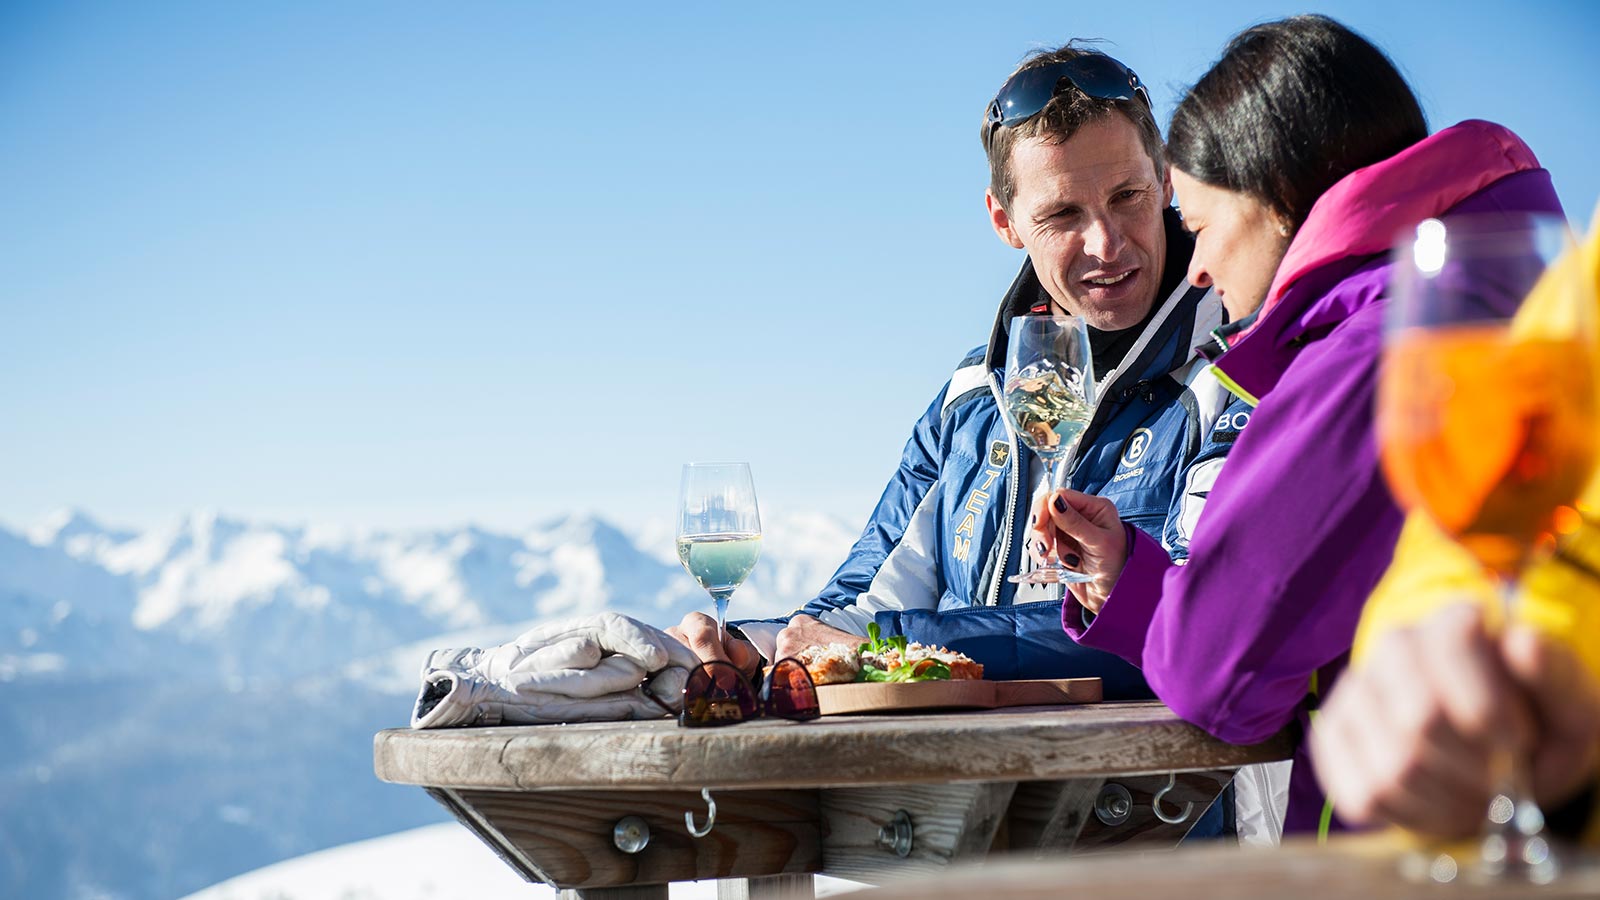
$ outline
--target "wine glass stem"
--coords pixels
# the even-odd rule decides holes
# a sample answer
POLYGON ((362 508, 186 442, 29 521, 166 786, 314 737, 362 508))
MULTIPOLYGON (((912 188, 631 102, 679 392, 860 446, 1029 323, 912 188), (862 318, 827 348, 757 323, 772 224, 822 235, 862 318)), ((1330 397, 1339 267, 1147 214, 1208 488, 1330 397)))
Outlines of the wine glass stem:
POLYGON ((716 611, 718 631, 718 639, 725 647, 727 642, 726 621, 726 612, 730 594, 720 592, 713 595, 716 611))
MULTIPOLYGON (((1492 801, 1480 854, 1485 875, 1546 884, 1558 874, 1558 863, 1550 848, 1545 834, 1543 813, 1532 793, 1526 755, 1505 749, 1495 754, 1496 794, 1492 801)), ((1501 634, 1510 627, 1515 607, 1516 579, 1499 579, 1500 620, 1495 630, 1501 634)))
POLYGON ((1551 880, 1559 870, 1545 834, 1543 812, 1532 796, 1525 757, 1510 751, 1502 751, 1494 762, 1498 771, 1496 794, 1492 801, 1481 853, 1485 873, 1491 876, 1541 883, 1551 880))
MULTIPOLYGON (((1045 467, 1047 497, 1053 495, 1055 491, 1062 487, 1058 479, 1060 473, 1062 469, 1060 455, 1042 459, 1045 467)), ((1052 547, 1049 559, 1046 562, 1047 567, 1055 569, 1063 568, 1059 555, 1059 550, 1052 547)), ((1046 502, 1054 503, 1053 498, 1046 502)), ((1062 590, 1065 591, 1065 586, 1061 585, 1062 590)))
POLYGON ((1062 487, 1058 479, 1059 474, 1062 470, 1061 464, 1062 460, 1060 456, 1054 456, 1043 459, 1046 473, 1047 485, 1048 490, 1052 492, 1062 487))
MULTIPOLYGON (((1052 494, 1061 487, 1059 476, 1062 470, 1061 457, 1057 455, 1042 459, 1045 467, 1047 496, 1052 494)), ((1063 582, 1049 585, 1048 592, 1052 600, 1064 600, 1066 596, 1066 584, 1063 582)), ((1065 568, 1061 562, 1058 549, 1052 547, 1049 559, 1045 561, 1045 568, 1060 570, 1065 568)))

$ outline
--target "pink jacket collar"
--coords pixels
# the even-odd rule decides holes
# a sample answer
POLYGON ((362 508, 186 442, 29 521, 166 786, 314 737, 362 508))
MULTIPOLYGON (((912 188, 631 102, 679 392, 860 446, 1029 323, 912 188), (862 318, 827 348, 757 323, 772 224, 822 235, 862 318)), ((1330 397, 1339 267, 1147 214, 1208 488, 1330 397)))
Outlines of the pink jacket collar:
POLYGON ((1263 320, 1291 285, 1302 276, 1342 257, 1373 255, 1388 250, 1400 230, 1455 205, 1509 174, 1540 167, 1531 149, 1508 128, 1482 120, 1468 120, 1434 134, 1390 158, 1348 174, 1318 199, 1281 262, 1256 322, 1263 320), (1414 163, 1420 157, 1427 157, 1426 167, 1414 163))

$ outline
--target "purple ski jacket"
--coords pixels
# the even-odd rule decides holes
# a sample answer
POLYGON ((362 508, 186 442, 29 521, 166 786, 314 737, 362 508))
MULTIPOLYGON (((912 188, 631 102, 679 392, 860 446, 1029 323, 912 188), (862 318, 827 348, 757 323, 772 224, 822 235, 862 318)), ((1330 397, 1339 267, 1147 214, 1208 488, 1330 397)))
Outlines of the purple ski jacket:
MULTIPOLYGON (((1174 565, 1158 543, 1129 528, 1130 555, 1111 595, 1095 618, 1069 599, 1062 625, 1081 644, 1114 652, 1142 668, 1154 692, 1181 717, 1225 741, 1242 744, 1264 740, 1309 711, 1344 667, 1364 602, 1389 564, 1403 519, 1381 475, 1374 432, 1374 402, 1390 268, 1387 250, 1402 229, 1439 214, 1561 210, 1548 175, 1522 140, 1501 126, 1473 119, 1441 131, 1387 160, 1353 172, 1319 198, 1281 263, 1256 323, 1217 362, 1226 382, 1255 408, 1214 485, 1194 532, 1188 565, 1174 565)), ((1285 832, 1316 830, 1323 802, 1304 743, 1295 754, 1285 832)))

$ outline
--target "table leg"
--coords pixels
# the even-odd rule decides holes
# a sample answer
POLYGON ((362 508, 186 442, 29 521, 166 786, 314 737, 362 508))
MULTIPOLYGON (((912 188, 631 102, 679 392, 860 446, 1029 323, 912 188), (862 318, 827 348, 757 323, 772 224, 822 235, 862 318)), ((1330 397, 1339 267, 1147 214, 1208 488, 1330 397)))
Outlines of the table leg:
POLYGON ((1072 849, 1092 812, 1096 800, 1105 782, 1104 778, 1085 778, 1067 781, 1019 783, 1006 814, 1004 841, 997 834, 996 845, 990 850, 1021 852, 1043 857, 1064 854, 1072 849))
POLYGON ((724 879, 717 883, 717 900, 815 900, 813 876, 809 874, 793 874, 743 879, 724 879))
POLYGON ((560 893, 560 900, 668 900, 668 886, 664 884, 636 885, 612 887, 563 889, 560 893))

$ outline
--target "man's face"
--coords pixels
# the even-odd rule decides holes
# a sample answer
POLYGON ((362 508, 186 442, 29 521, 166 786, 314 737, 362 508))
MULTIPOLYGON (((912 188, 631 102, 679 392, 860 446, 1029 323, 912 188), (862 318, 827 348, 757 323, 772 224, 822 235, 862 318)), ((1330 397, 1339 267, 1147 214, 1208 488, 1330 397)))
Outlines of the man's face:
POLYGON ((1120 113, 1083 126, 1063 144, 1032 138, 1018 142, 1012 151, 1011 166, 1016 191, 1008 212, 991 193, 987 200, 993 226, 1004 241, 1028 252, 1041 283, 1059 313, 1083 316, 1091 326, 1104 330, 1121 330, 1138 324, 1155 304, 1166 248, 1162 211, 1171 203, 1171 184, 1144 149, 1136 126, 1120 113))

